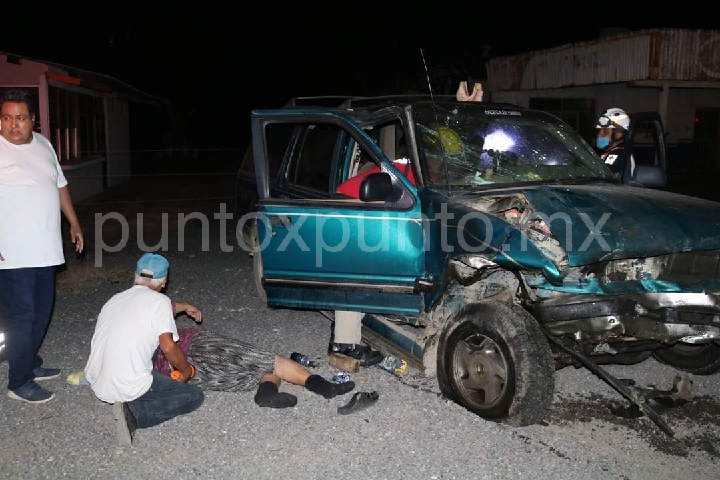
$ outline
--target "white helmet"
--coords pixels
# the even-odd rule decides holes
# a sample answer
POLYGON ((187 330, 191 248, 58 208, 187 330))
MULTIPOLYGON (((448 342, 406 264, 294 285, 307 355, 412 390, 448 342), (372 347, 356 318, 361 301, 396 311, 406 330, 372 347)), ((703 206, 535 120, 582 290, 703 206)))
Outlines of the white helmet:
POLYGON ((630 119, 626 112, 619 108, 611 108, 599 116, 596 125, 596 129, 605 128, 620 128, 624 130, 628 130, 630 125, 630 119))

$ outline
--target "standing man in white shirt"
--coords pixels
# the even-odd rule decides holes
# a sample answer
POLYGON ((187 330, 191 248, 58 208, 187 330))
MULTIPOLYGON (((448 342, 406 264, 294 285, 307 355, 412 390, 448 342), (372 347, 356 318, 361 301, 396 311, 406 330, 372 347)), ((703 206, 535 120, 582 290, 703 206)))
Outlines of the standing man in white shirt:
POLYGON ((82 252, 84 247, 82 230, 77 218, 65 178, 52 145, 45 137, 34 131, 35 113, 32 99, 24 90, 7 90, 0 99, 0 329, 6 336, 6 356, 9 366, 8 397, 32 403, 45 403, 55 396, 35 381, 59 377, 60 369, 42 367, 42 359, 38 354, 51 319, 55 290, 55 266, 65 263, 61 234, 61 211, 69 222, 71 239, 77 252, 82 252))

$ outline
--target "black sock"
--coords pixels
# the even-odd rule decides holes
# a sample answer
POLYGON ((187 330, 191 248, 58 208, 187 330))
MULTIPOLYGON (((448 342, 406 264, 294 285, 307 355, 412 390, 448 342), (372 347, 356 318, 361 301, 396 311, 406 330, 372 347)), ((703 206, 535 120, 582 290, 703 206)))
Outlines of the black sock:
POLYGON ((286 408, 295 406, 297 402, 297 398, 295 396, 288 393, 278 391, 278 386, 274 383, 269 381, 265 381, 260 383, 254 399, 257 405, 261 407, 278 408, 286 408))
POLYGON ((335 396, 344 394, 354 389, 355 385, 353 381, 337 384, 333 383, 318 375, 312 375, 305 381, 305 388, 314 393, 321 395, 327 399, 333 398, 335 396))

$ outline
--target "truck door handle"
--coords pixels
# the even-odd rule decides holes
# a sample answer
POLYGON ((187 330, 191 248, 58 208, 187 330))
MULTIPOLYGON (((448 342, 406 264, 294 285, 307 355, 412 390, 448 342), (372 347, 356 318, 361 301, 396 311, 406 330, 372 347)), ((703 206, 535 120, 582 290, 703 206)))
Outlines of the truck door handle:
POLYGON ((292 226, 292 222, 290 218, 288 217, 271 217, 270 222, 271 226, 276 227, 280 227, 289 228, 292 226))

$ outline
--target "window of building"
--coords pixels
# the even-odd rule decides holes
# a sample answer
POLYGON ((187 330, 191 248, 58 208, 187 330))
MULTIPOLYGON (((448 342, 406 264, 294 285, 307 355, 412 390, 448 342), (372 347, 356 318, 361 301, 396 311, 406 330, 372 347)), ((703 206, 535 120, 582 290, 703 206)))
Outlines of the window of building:
POLYGON ((694 125, 694 133, 692 145, 692 154, 690 158, 692 167, 703 170, 720 170, 720 109, 714 108, 700 108, 696 110, 694 125))
POLYGON ((106 155, 104 102, 103 98, 55 87, 49 86, 49 110, 50 128, 49 137, 61 162, 85 157, 93 155, 106 155))

